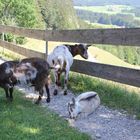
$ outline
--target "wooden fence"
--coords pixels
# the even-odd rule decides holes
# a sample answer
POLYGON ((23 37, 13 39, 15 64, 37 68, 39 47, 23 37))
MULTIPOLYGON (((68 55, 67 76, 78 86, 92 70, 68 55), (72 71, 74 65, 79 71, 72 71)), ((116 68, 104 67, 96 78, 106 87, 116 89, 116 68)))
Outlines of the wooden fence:
MULTIPOLYGON (((140 28, 130 28, 108 29, 98 29, 70 30, 46 30, 28 29, 17 27, 15 27, 0 25, 0 32, 3 33, 11 33, 22 36, 37 39, 46 41, 46 55, 45 53, 41 53, 23 48, 20 47, 14 44, 13 44, 0 40, 0 46, 2 46, 12 51, 16 52, 20 54, 28 57, 37 56, 43 58, 45 58, 47 53, 48 46, 48 41, 70 42, 82 43, 99 44, 105 44, 120 45, 135 46, 139 47, 140 45, 140 28)), ((75 60, 71 70, 77 72, 101 78, 118 82, 134 86, 140 87, 140 70, 136 69, 132 69, 123 67, 109 65, 90 62, 78 60, 75 60)))

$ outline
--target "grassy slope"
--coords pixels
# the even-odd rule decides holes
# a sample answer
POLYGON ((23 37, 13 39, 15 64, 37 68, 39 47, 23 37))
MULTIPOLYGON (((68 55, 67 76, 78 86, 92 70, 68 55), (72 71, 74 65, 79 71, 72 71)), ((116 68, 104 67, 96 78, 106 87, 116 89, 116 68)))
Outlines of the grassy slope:
MULTIPOLYGON (((88 11, 101 13, 112 14, 110 15, 114 14, 118 14, 123 12, 121 11, 124 10, 129 10, 133 8, 131 6, 119 5, 106 5, 104 6, 75 6, 75 9, 87 10, 88 11)), ((122 13, 126 14, 128 13, 124 13, 124 12, 122 13)))
POLYGON ((54 24, 58 27, 55 28, 63 29, 74 28, 72 29, 77 28, 79 27, 78 22, 76 14, 74 9, 73 6, 72 0, 58 0, 60 1, 56 0, 36 0, 38 1, 38 5, 41 12, 42 14, 43 12, 42 16, 44 20, 47 24, 47 27, 50 28, 51 28, 52 24, 56 23, 54 24))
POLYGON ((115 25, 102 24, 98 23, 91 23, 88 21, 84 21, 87 22, 89 25, 90 23, 93 27, 98 28, 121 28, 119 26, 115 25))
POLYGON ((94 56, 95 56, 97 60, 101 63, 115 65, 126 67, 133 68, 140 68, 140 66, 135 66, 130 64, 123 61, 117 57, 108 52, 96 47, 91 47, 90 49, 89 47, 89 52, 94 56))
POLYGON ((85 134, 79 132, 74 129, 69 127, 67 122, 60 118, 55 114, 51 112, 46 108, 43 108, 32 103, 26 99, 21 97, 21 93, 20 93, 16 91, 14 93, 14 100, 11 104, 11 102, 7 102, 4 95, 2 90, 0 90, 0 139, 3 140, 54 140, 71 140, 76 138, 76 140, 88 140, 91 138, 85 134))

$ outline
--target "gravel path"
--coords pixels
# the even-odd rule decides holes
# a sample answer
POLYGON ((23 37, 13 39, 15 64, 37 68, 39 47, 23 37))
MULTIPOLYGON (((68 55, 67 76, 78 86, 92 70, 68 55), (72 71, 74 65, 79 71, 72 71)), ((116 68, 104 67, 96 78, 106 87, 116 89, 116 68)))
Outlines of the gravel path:
MULTIPOLYGON (((84 132, 88 133, 93 139, 95 138, 101 140, 140 140, 140 120, 136 120, 132 117, 124 113, 122 113, 116 110, 113 110, 101 105, 96 111, 87 118, 83 118, 79 119, 74 122, 73 122, 69 120, 70 124, 71 125, 81 131, 84 132)), ((46 104, 45 97, 43 98, 42 103, 42 104, 45 108, 46 106, 57 113, 61 116, 68 116, 67 105, 67 104, 71 99, 71 98, 75 96, 69 91, 68 95, 64 97, 60 90, 59 94, 56 96, 51 95, 51 102, 46 104)), ((34 102, 38 96, 38 95, 33 93, 31 89, 26 90, 20 87, 17 88, 26 94, 24 95, 28 98, 32 98, 34 102)), ((54 86, 51 86, 51 94, 53 91, 54 86)), ((0 64, 2 62, 4 62, 0 60, 0 64)))
MULTIPOLYGON (((126 113, 122 113, 117 110, 113 110, 101 105, 95 112, 86 118, 81 118, 73 122, 69 120, 70 124, 71 125, 79 130, 88 134, 94 139, 95 138, 101 140, 140 140, 140 120, 136 120, 131 116, 127 115, 126 113)), ((47 98, 45 97, 43 98, 42 103, 43 107, 47 107, 54 111, 61 116, 65 118, 68 114, 67 108, 67 104, 71 99, 71 98, 75 96, 69 91, 68 95, 67 96, 63 96, 61 89, 59 93, 57 96, 51 96, 51 101, 50 103, 46 103, 45 99, 47 98)), ((31 91, 27 91, 26 89, 26 97, 29 98, 33 98, 33 100, 37 100, 35 99, 39 96, 35 94, 34 95, 31 91)), ((54 87, 52 85, 51 90, 51 94, 54 87)))

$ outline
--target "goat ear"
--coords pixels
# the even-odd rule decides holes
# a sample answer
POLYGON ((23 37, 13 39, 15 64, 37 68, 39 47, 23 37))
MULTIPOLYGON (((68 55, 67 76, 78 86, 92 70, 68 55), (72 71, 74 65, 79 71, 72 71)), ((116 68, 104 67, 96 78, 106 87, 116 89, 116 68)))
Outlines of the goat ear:
POLYGON ((72 101, 75 106, 75 98, 72 98, 72 101))

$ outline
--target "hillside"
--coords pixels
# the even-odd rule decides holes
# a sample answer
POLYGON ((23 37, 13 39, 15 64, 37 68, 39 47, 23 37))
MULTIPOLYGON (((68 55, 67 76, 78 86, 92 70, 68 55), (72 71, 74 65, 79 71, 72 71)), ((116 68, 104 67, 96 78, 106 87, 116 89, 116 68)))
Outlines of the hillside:
POLYGON ((86 6, 90 6, 105 5, 127 5, 136 6, 140 6, 140 1, 138 0, 72 0, 74 1, 74 5, 79 6, 84 6, 82 5, 86 6))
POLYGON ((37 3, 40 10, 40 12, 46 24, 47 29, 48 28, 59 29, 57 28, 61 29, 65 29, 68 28, 66 29, 78 28, 79 26, 78 27, 78 22, 76 14, 74 9, 73 6, 72 0, 58 0, 60 1, 56 0, 37 0, 37 3))
POLYGON ((10 25, 17 26, 33 28, 51 28, 55 29, 78 28, 78 24, 77 17, 74 10, 72 0, 58 0, 60 1, 54 0, 13 0, 8 2, 6 1, 0 0, 0 24, 10 25))

